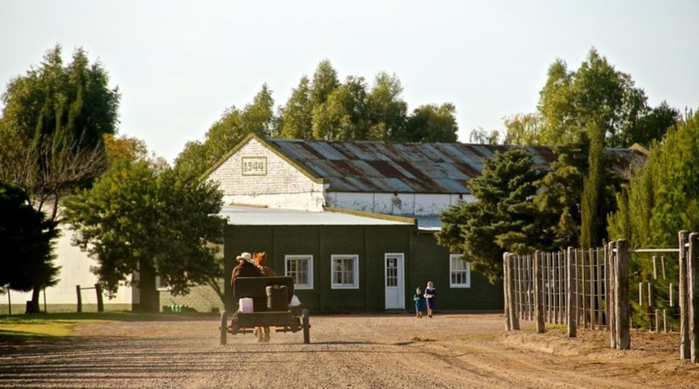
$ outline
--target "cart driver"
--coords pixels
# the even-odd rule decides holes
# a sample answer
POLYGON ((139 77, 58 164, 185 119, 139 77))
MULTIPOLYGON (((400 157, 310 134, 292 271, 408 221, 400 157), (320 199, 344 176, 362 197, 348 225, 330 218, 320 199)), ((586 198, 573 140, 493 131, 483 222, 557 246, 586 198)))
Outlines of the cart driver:
POLYGON ((255 265, 251 255, 249 252, 244 252, 237 256, 238 265, 233 270, 231 278, 231 287, 235 279, 239 277, 259 277, 263 275, 259 268, 255 265))

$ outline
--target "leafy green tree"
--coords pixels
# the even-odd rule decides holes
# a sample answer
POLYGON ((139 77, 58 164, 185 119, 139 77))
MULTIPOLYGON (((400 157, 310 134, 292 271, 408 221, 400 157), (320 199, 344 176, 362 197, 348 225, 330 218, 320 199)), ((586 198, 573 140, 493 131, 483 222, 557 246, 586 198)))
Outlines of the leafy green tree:
POLYGON ((586 138, 582 137, 573 143, 556 147, 557 160, 551 164, 551 168, 541 181, 541 190, 536 196, 534 200, 542 214, 550 216, 549 223, 551 227, 551 232, 554 237, 554 243, 557 248, 577 247, 579 243, 581 218, 580 207, 584 176, 582 172, 587 170, 587 159, 589 144, 586 138))
POLYGON ((436 235, 439 244, 450 248, 451 252, 461 252, 471 262, 473 269, 485 275, 492 281, 502 277, 502 254, 507 251, 519 254, 531 253, 536 249, 549 249, 553 243, 551 236, 546 231, 550 224, 542 221, 541 213, 533 201, 543 174, 533 163, 531 156, 525 148, 514 148, 504 153, 496 153, 494 159, 485 161, 482 175, 470 180, 468 184, 477 201, 453 206, 443 212, 440 218, 444 227, 436 235))
POLYGON ((652 148, 647 162, 619 195, 621 207, 609 217, 609 229, 611 238, 628 237, 634 245, 669 247, 677 244, 677 231, 684 229, 691 231, 699 231, 699 177, 696 173, 696 169, 699 164, 699 115, 691 111, 675 128, 670 129, 662 143, 655 144, 652 148))
POLYGON ((207 146, 213 144, 211 143, 196 141, 190 141, 185 144, 183 151, 176 157, 174 165, 176 170, 181 171, 186 171, 201 174, 213 165, 212 161, 214 158, 208 153, 207 146))
MULTIPOLYGON (((569 70, 566 63, 559 59, 550 65, 547 75, 547 80, 541 91, 536 113, 511 115, 505 119, 506 134, 505 144, 538 144, 552 146, 571 143, 575 143, 580 133, 599 128, 604 131, 605 147, 628 147, 635 143, 648 145, 653 141, 660 141, 667 130, 679 117, 678 111, 670 107, 664 101, 656 108, 648 107, 646 94, 642 89, 637 87, 629 74, 619 71, 592 47, 586 59, 577 70, 569 70)), ((595 138, 588 133, 589 140, 595 138)))
POLYGON ((505 138, 503 143, 507 145, 548 145, 554 143, 548 143, 541 139, 542 133, 542 116, 538 113, 531 113, 529 114, 517 114, 509 116, 504 119, 505 131, 505 138))
POLYGON ((144 141, 133 137, 121 136, 114 136, 106 134, 104 137, 104 141, 107 160, 110 166, 125 162, 129 162, 146 159, 148 155, 147 147, 144 141))
POLYGON ((198 175, 202 174, 219 160, 229 151, 250 133, 254 133, 263 136, 269 136, 275 129, 275 119, 273 107, 274 103, 270 90, 265 84, 250 103, 242 111, 234 106, 226 110, 219 120, 213 124, 207 133, 204 142, 187 142, 185 148, 175 160, 175 170, 186 171, 198 175))
MULTIPOLYGON (((606 238, 606 215, 616 209, 615 197, 609 191, 618 186, 617 178, 609 176, 610 162, 604 153, 605 147, 627 147, 636 142, 647 144, 660 139, 674 122, 678 112, 663 103, 652 110, 648 105, 644 91, 636 87, 630 76, 617 70, 593 48, 577 70, 569 71, 565 62, 557 60, 549 67, 547 81, 540 93, 540 98, 536 113, 525 115, 515 115, 506 119, 507 134, 505 142, 509 144, 542 144, 565 148, 587 142, 587 160, 583 162, 557 164, 557 168, 565 168, 569 176, 571 168, 578 169, 582 177, 579 243, 586 247, 597 246, 606 238)), ((576 213, 569 207, 565 216, 568 220, 577 221, 576 213)), ((565 191, 573 195, 575 187, 565 191)), ((567 181, 574 185, 578 181, 567 181)), ((575 230, 567 227, 568 232, 575 230)))
POLYGON ((400 81, 396 75, 390 75, 384 72, 380 72, 375 78, 374 85, 367 96, 367 113, 370 124, 368 135, 368 140, 389 140, 404 131, 407 118, 407 104, 402 98, 403 88, 400 81))
POLYGON ((469 143, 482 144, 492 144, 490 145, 498 144, 499 137, 499 133, 497 130, 493 130, 489 133, 481 127, 479 127, 471 130, 469 137, 469 143))
MULTIPOLYGON (((47 213, 55 228, 60 220, 60 199, 77 188, 89 186, 104 170, 106 166, 102 136, 116 133, 118 107, 120 96, 117 88, 110 89, 108 75, 100 63, 90 64, 85 51, 79 47, 73 54, 72 61, 64 66, 61 56, 61 47, 57 46, 47 52, 42 63, 10 81, 2 97, 4 105, 0 122, 0 180, 17 183, 27 192, 37 210, 47 213)), ((32 293, 32 306, 38 307, 39 293, 43 286, 37 284, 32 293)))
MULTIPOLYGON (((42 288, 53 285, 57 282, 57 275, 59 268, 53 264, 52 241, 59 233, 55 226, 55 222, 47 219, 45 214, 33 208, 27 193, 21 188, 16 185, 0 181, 0 238, 0 243, 3 253, 0 257, 0 285, 6 286, 10 289, 27 292, 35 288, 42 288)), ((28 313, 40 312, 38 301, 30 305, 28 313)))
POLYGON ((272 134, 274 127, 274 100, 272 97, 272 92, 265 83, 253 99, 252 103, 248 104, 241 113, 241 125, 245 127, 248 133, 253 133, 265 136, 272 134))
POLYGON ((319 106, 325 103, 329 97, 331 93, 335 91, 340 85, 337 72, 328 60, 324 60, 319 63, 313 77, 310 92, 310 99, 314 108, 319 106))
POLYGON ((330 93, 325 102, 315 107, 313 111, 312 130, 315 139, 330 140, 366 140, 368 131, 366 83, 362 77, 353 77, 349 76, 345 83, 330 93))
POLYGON ((217 215, 222 205, 222 195, 215 185, 207 182, 200 182, 197 175, 172 169, 163 162, 139 160, 115 165, 89 189, 84 189, 66 200, 66 217, 76 232, 75 242, 99 264, 94 269, 106 291, 113 293, 117 291, 120 281, 125 281, 130 274, 138 273, 137 283, 141 294, 140 311, 158 311, 159 307, 156 276, 160 276, 162 282, 170 287, 173 294, 186 294, 192 285, 204 284, 223 276, 222 264, 216 257, 216 249, 212 244, 222 243, 224 222, 217 215))
POLYGON ((64 132, 68 132, 88 146, 93 146, 101 142, 102 134, 114 134, 116 130, 120 95, 117 88, 112 89, 108 87, 109 76, 100 63, 90 64, 85 51, 80 47, 73 52, 72 62, 64 66, 61 56, 61 46, 56 46, 45 54, 43 63, 38 67, 32 67, 25 75, 14 78, 8 84, 2 98, 4 105, 1 121, 3 129, 19 135, 23 142, 30 146, 42 141, 45 136, 64 132))
POLYGON ((415 109, 412 114, 408 117, 404 132, 397 135, 393 140, 397 141, 416 142, 438 142, 451 143, 456 142, 458 138, 457 134, 458 128, 455 115, 457 110, 454 105, 450 103, 445 103, 440 106, 433 104, 423 105, 415 109))
POLYGON ((540 101, 538 105, 538 111, 542 118, 540 139, 546 145, 556 145, 570 142, 572 137, 576 137, 579 132, 589 130, 599 126, 604 133, 606 145, 612 147, 630 147, 629 140, 633 139, 644 116, 650 112, 644 90, 636 87, 630 75, 616 70, 610 63, 593 48, 577 71, 569 71, 565 62, 557 60, 549 68, 547 81, 540 94, 540 101))
POLYGON ((640 119, 634 132, 622 134, 620 143, 628 145, 639 144, 646 146, 650 146, 653 142, 662 140, 669 128, 674 126, 680 119, 680 114, 678 110, 670 107, 664 100, 660 105, 652 109, 640 119))
POLYGON ((297 88, 293 89, 289 98, 280 115, 281 127, 280 136, 284 138, 295 139, 312 139, 312 119, 313 107, 311 97, 311 90, 308 77, 304 75, 301 80, 297 88))

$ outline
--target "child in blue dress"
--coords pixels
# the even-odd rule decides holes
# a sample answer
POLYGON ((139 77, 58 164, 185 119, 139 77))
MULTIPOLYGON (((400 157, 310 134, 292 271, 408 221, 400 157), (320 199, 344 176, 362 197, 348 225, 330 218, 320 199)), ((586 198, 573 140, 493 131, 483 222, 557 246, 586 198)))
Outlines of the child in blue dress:
POLYGON ((436 288, 434 288, 432 281, 428 281, 426 289, 425 287, 424 296, 426 303, 427 309, 427 313, 428 317, 432 318, 433 311, 436 306, 435 296, 436 298, 436 288))
POLYGON ((415 303, 416 318, 422 318, 422 312, 425 308, 424 307, 424 297, 423 297, 421 289, 418 287, 416 291, 413 298, 415 303))

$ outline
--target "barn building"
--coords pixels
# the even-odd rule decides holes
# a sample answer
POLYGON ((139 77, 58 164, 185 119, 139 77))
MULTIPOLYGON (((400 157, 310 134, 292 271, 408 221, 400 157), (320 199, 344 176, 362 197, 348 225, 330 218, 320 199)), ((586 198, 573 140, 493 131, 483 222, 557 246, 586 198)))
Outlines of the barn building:
MULTIPOLYGON (((460 202, 475 200, 466 184, 469 179, 480 175, 484 159, 491 159, 495 152, 507 150, 508 146, 499 145, 426 143, 393 143, 370 141, 336 142, 263 138, 250 134, 205 174, 208 179, 218 182, 224 194, 224 208, 221 214, 228 218, 224 246, 226 277, 230 277, 236 255, 241 252, 266 251, 268 264, 279 275, 290 275, 295 278, 297 293, 302 302, 314 312, 351 312, 413 309, 412 297, 416 287, 424 287, 427 281, 433 281, 438 291, 438 310, 481 311, 502 309, 502 285, 492 284, 482 275, 471 271, 468 259, 437 244, 434 233, 440 229, 439 215, 445 209, 460 202)), ((548 147, 528 147, 536 164, 547 165, 556 158, 548 147)), ((225 278, 227 310, 235 309, 229 286, 230 279, 225 278)))

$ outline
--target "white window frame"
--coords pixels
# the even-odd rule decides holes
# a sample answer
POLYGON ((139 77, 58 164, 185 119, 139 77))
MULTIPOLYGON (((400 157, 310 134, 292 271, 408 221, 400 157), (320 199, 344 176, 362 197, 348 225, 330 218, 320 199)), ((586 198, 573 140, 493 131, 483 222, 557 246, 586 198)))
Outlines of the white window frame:
POLYGON ((471 288, 471 277, 470 262, 465 260, 464 261, 466 264, 466 269, 454 269, 454 261, 463 259, 463 254, 450 254, 449 259, 449 279, 451 288, 471 288), (452 277, 455 272, 465 272, 466 273, 465 278, 465 283, 453 283, 453 277, 452 277))
POLYGON ((156 290, 159 291, 167 291, 171 290, 171 287, 167 285, 163 284, 161 277, 158 275, 156 278, 155 282, 156 284, 156 290))
POLYGON ((355 254, 335 254, 331 256, 330 273, 331 281, 331 289, 359 289, 359 256, 355 254), (341 259, 349 259, 353 260, 353 284, 341 284, 335 283, 335 265, 335 261, 341 259))
POLYGON ((285 255, 285 276, 293 276, 289 274, 289 262, 292 260, 307 260, 308 264, 308 284, 298 284, 294 277, 294 290, 311 290, 314 288, 313 283, 313 255, 307 254, 291 254, 289 255, 285 255))

